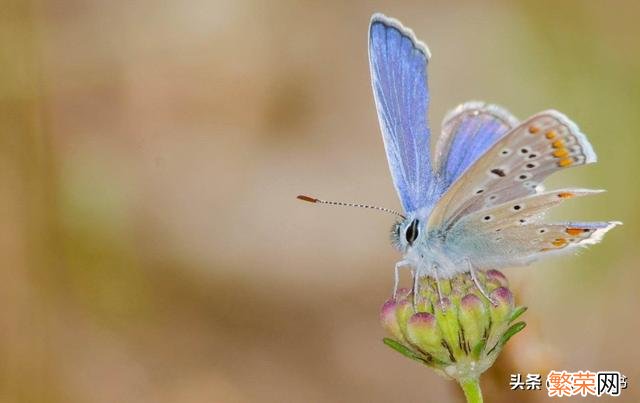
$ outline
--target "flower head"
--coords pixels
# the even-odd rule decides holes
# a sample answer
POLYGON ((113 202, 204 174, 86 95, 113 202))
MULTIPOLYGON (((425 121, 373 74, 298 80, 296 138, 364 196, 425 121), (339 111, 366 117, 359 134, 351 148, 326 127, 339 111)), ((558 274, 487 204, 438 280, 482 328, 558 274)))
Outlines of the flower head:
POLYGON ((471 379, 476 379, 493 364, 506 342, 515 334, 525 327, 525 322, 512 323, 527 309, 523 307, 516 307, 506 277, 496 269, 477 273, 479 284, 487 291, 492 302, 482 295, 467 272, 440 282, 442 296, 440 300, 435 280, 429 277, 421 278, 420 291, 414 300, 412 291, 405 289, 400 289, 395 299, 390 299, 382 306, 380 316, 383 325, 392 337, 384 340, 387 345, 407 356, 431 367, 444 376, 462 383, 471 379))

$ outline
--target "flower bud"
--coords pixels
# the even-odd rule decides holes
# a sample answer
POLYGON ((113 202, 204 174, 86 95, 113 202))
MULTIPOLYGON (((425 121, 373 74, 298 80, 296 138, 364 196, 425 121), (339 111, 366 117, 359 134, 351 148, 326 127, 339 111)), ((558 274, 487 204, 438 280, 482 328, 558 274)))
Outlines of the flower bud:
POLYGON ((467 294, 460 302, 459 318, 461 329, 464 330, 465 341, 469 344, 468 346, 472 352, 480 348, 478 344, 482 343, 485 332, 489 327, 489 317, 487 314, 487 309, 481 298, 474 294, 467 294))
POLYGON ((403 340, 403 336, 400 330, 400 326, 398 321, 396 317, 396 312, 397 304, 394 299, 388 299, 383 305, 381 309, 380 316, 380 320, 384 328, 391 334, 393 338, 399 341, 403 340))
POLYGON ((514 299, 512 294, 509 289, 504 287, 500 287, 492 291, 489 295, 490 299, 496 304, 491 304, 491 316, 493 321, 497 323, 501 323, 510 316, 514 308, 514 299))
POLYGON ((442 362, 448 360, 448 353, 442 344, 442 335, 438 326, 434 315, 427 312, 421 312, 413 315, 409 320, 407 328, 407 333, 408 339, 412 346, 416 346, 424 351, 429 353, 432 357, 442 362))
POLYGON ((437 285, 434 279, 427 277, 420 279, 419 295, 414 299, 413 293, 403 290, 399 291, 396 299, 389 299, 382 307, 380 316, 383 327, 390 333, 393 339, 385 339, 385 343, 405 355, 431 367, 447 377, 463 382, 469 379, 477 379, 479 375, 491 366, 509 338, 524 328, 524 321, 511 325, 511 321, 525 311, 524 307, 515 307, 513 295, 509 289, 506 277, 496 269, 485 272, 479 272, 477 277, 480 284, 489 294, 491 301, 484 296, 474 283, 469 273, 460 274, 450 279, 441 280, 442 300, 438 294, 437 285))

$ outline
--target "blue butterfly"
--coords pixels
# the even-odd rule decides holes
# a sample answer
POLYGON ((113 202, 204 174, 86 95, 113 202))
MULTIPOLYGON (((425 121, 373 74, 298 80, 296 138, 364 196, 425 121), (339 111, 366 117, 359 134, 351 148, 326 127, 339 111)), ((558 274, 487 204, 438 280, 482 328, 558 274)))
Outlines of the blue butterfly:
MULTIPOLYGON (((430 54, 428 47, 417 39, 412 31, 396 20, 374 13, 369 26, 369 57, 373 91, 391 175, 405 213, 392 229, 392 243, 404 256, 395 266, 394 296, 398 286, 398 270, 405 266, 413 269, 415 296, 419 277, 449 278, 461 273, 469 273, 482 293, 486 294, 477 281, 476 270, 526 265, 541 257, 571 251, 578 247, 599 242, 604 234, 620 222, 543 222, 543 216, 552 207, 570 198, 602 192, 598 190, 569 188, 544 192, 540 184, 548 176, 563 169, 596 162, 596 155, 586 137, 570 119, 555 110, 543 111, 521 122, 501 107, 480 102, 470 102, 460 105, 445 116, 441 133, 432 156, 430 144, 430 130, 427 120, 429 97, 427 70, 430 54)), ((368 207, 390 212, 395 211, 376 207, 328 201, 302 196, 303 200, 329 204, 368 207)))

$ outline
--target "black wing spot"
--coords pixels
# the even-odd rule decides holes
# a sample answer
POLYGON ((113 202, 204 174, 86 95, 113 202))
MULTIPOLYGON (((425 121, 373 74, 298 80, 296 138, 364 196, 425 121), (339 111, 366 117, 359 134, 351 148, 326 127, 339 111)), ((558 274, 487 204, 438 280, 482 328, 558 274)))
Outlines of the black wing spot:
POLYGON ((491 173, 492 173, 500 177, 502 177, 506 176, 506 172, 505 174, 504 170, 497 168, 493 169, 492 168, 491 173))

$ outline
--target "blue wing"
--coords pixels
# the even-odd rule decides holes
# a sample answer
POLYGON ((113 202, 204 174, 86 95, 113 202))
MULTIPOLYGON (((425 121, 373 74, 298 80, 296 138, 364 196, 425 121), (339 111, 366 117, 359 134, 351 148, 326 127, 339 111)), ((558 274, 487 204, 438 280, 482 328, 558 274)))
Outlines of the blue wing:
POLYGON ((428 48, 416 39, 412 31, 402 26, 401 22, 376 13, 372 18, 369 31, 369 54, 372 85, 386 152, 393 181, 405 211, 410 212, 433 205, 438 195, 434 181, 430 157, 430 132, 427 121, 427 113, 429 98, 426 69, 430 54, 428 48))
POLYGON ((435 164, 439 179, 445 190, 473 163, 511 129, 517 125, 517 119, 501 107, 480 102, 468 102, 459 106, 447 114, 443 121, 442 132, 436 147, 435 164))

